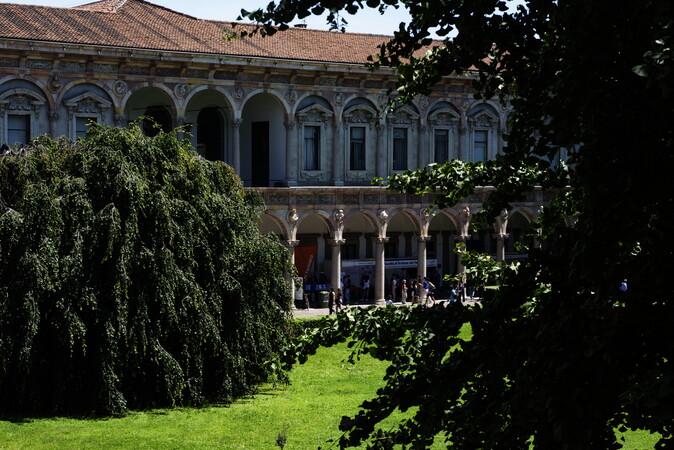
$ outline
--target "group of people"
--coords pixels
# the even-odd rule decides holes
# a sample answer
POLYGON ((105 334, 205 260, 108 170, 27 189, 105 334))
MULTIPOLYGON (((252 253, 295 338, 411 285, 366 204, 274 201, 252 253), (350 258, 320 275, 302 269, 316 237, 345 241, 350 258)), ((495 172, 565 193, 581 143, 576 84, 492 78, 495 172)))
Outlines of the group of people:
POLYGON ((391 293, 387 300, 387 304, 392 304, 398 301, 398 293, 400 293, 400 299, 402 304, 413 303, 423 303, 429 306, 435 303, 436 299, 435 293, 437 287, 432 283, 428 277, 421 277, 417 279, 403 279, 399 281, 397 274, 394 274, 391 283, 391 293))

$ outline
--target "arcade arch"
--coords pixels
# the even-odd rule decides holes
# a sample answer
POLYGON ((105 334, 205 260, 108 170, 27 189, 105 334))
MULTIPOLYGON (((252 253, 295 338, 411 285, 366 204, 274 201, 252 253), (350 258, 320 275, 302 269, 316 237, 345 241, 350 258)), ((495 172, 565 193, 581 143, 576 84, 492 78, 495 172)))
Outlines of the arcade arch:
POLYGON ((249 98, 243 108, 242 115, 242 121, 240 129, 241 161, 240 176, 245 186, 265 187, 282 185, 286 179, 285 175, 286 159, 285 139, 286 131, 284 127, 284 109, 279 99, 270 93, 260 92, 249 98))
POLYGON ((176 114, 174 104, 170 96, 162 89, 155 87, 144 87, 132 93, 125 106, 125 112, 128 122, 132 122, 140 117, 145 117, 150 118, 156 123, 156 127, 148 120, 143 121, 143 128, 146 135, 151 136, 155 136, 160 129, 165 132, 173 130, 174 118, 176 114))
POLYGON ((188 125, 191 136, 190 140, 193 146, 200 155, 209 160, 220 160, 233 164, 232 152, 230 141, 231 134, 229 130, 231 124, 232 110, 226 98, 216 90, 206 89, 194 94, 189 100, 185 114, 185 120, 188 125))

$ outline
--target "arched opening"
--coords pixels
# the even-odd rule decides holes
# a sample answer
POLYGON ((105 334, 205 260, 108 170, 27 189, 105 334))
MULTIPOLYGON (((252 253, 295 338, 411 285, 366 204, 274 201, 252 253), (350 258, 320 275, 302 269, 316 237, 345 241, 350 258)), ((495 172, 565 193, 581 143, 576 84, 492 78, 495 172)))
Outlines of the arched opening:
POLYGON ((285 141, 284 112, 279 102, 272 94, 260 93, 252 97, 244 107, 242 115, 243 122, 240 129, 241 149, 241 167, 240 174, 245 186, 251 186, 267 187, 282 184, 285 179, 286 148, 285 141))
POLYGON ((308 294, 312 304, 323 306, 323 300, 330 285, 329 275, 330 251, 327 244, 330 237, 328 226, 324 218, 318 214, 310 214, 302 219, 298 226, 296 238, 299 242, 295 250, 295 261, 299 276, 303 281, 303 289, 308 294))
POLYGON ((193 146, 200 155, 209 160, 220 160, 232 164, 233 160, 229 139, 231 135, 228 128, 232 113, 228 100, 221 92, 213 89, 204 89, 195 93, 189 100, 185 113, 186 130, 193 146))
POLYGON ((223 143, 224 129, 223 120, 217 108, 210 107, 202 109, 199 113, 197 119, 197 152, 209 160, 224 160, 224 141, 223 143))
POLYGON ((529 246, 533 244, 532 237, 529 233, 531 227, 531 223, 527 217, 520 212, 514 212, 508 220, 507 229, 508 237, 506 242, 505 253, 506 260, 513 260, 526 258, 527 254, 526 246, 529 246), (518 245, 518 243, 524 244, 522 246, 518 245))
POLYGON ((173 128, 171 115, 165 107, 160 105, 154 105, 146 108, 144 113, 143 128, 144 134, 150 137, 156 136, 160 131, 167 132, 171 131, 173 128))
MULTIPOLYGON (((399 280, 416 278, 418 273, 418 253, 417 238, 419 234, 418 228, 410 217, 401 210, 391 216, 386 233, 388 241, 385 245, 385 296, 391 295, 391 281, 394 276, 399 280)), ((435 260, 429 261, 427 258, 427 268, 435 267, 435 260)))
POLYGON ((345 218, 342 236, 345 241, 341 248, 342 268, 342 277, 345 291, 349 285, 350 291, 348 295, 349 301, 357 302, 365 297, 362 288, 366 277, 373 281, 374 266, 373 251, 373 239, 375 236, 376 226, 363 214, 358 212, 349 215, 345 218))
POLYGON ((429 225, 428 234, 431 238, 427 245, 427 258, 430 260, 436 260, 436 266, 427 268, 429 276, 439 289, 443 285, 442 280, 445 275, 457 274, 459 262, 458 256, 455 252, 456 244, 460 242, 456 239, 458 232, 455 223, 445 212, 438 212, 431 220, 429 225), (437 282, 433 280, 434 276, 437 282))
POLYGON ((131 122, 141 117, 145 117, 149 120, 143 120, 142 124, 144 133, 148 136, 155 136, 160 130, 166 132, 173 130, 173 118, 175 111, 172 100, 167 93, 160 89, 155 87, 145 87, 133 93, 127 102, 125 109, 125 114, 129 122, 131 122))

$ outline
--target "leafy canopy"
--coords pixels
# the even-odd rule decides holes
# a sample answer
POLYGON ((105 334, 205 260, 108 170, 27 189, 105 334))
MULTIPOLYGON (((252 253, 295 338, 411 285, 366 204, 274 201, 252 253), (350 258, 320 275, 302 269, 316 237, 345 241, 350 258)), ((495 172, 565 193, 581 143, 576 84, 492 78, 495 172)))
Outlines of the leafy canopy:
POLYGON ((152 138, 145 136, 138 122, 126 129, 94 126, 82 140, 38 138, 27 148, 0 157, 0 414, 122 413, 129 408, 165 407, 230 400, 246 393, 275 372, 266 361, 275 359, 284 342, 290 302, 285 274, 292 270, 287 250, 274 238, 260 236, 255 221, 261 199, 245 191, 230 166, 201 159, 191 149, 188 141, 179 141, 174 133, 161 133, 152 138))
MULTIPOLYGON (((530 248, 528 261, 506 268, 494 301, 466 314, 453 308, 417 309, 402 319, 413 335, 395 335, 406 362, 382 352, 392 363, 386 386, 354 421, 344 420, 343 444, 354 444, 369 435, 378 437, 370 445, 384 449, 395 443, 423 445, 439 431, 457 448, 524 448, 530 443, 539 448, 616 448, 615 428, 643 428, 662 434, 661 447, 673 441, 674 363, 674 301, 671 281, 674 241, 669 218, 674 207, 671 175, 674 171, 673 33, 674 5, 667 0, 601 2, 594 0, 523 1, 473 0, 412 1, 404 0, 286 0, 243 15, 260 23, 263 31, 282 29, 295 18, 330 10, 334 28, 343 27, 341 12, 351 13, 367 7, 407 7, 412 17, 382 46, 374 64, 396 66, 399 80, 396 96, 401 103, 429 93, 445 75, 472 73, 477 98, 498 97, 511 111, 503 154, 484 165, 454 161, 391 177, 384 184, 405 192, 433 192, 440 206, 454 205, 480 184, 497 188, 483 208, 487 220, 535 187, 566 188, 545 210, 540 225, 543 249, 530 248), (419 413, 392 431, 376 432, 374 427, 393 407, 406 408, 419 405, 419 413), (457 326, 447 335, 446 327, 458 320, 471 322, 475 337, 449 356, 457 326), (566 163, 554 163, 560 148, 569 153, 566 163), (441 36, 455 35, 440 42, 428 39, 433 29, 441 36), (577 221, 574 228, 566 227, 565 219, 572 214, 577 221), (617 289, 623 279, 629 280, 626 294, 617 289), (434 348, 435 358, 422 351, 427 346, 434 348), (428 50, 421 58, 413 55, 422 47, 428 50)), ((353 319, 363 326, 395 331, 396 312, 387 310, 353 319)), ((367 337, 367 342, 387 348, 391 340, 384 333, 367 337)), ((339 319, 332 327, 347 327, 339 319)))

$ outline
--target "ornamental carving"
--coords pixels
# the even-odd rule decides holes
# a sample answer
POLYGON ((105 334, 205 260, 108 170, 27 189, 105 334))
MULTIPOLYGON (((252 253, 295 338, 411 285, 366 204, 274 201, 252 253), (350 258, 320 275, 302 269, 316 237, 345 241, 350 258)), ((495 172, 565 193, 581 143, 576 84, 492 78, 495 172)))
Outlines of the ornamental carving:
POLYGON ((287 216, 287 220, 291 225, 295 225, 298 221, 299 217, 295 208, 294 208, 289 211, 287 216))
POLYGON ((245 94, 245 90, 239 87, 234 89, 234 98, 238 101, 240 101, 244 98, 245 94))
POLYGON ((385 222, 389 217, 389 215, 387 211, 385 210, 380 210, 378 214, 378 218, 383 222, 385 222))
POLYGON ((305 113, 298 115, 298 119, 302 122, 313 123, 319 123, 325 121, 325 114, 319 110, 315 109, 311 109, 305 113))
POLYGON ((121 80, 118 80, 113 83, 113 89, 114 94, 120 97, 124 95, 125 95, 128 90, 128 86, 127 86, 126 82, 125 82, 121 80))
POLYGON ((10 96, 8 104, 6 108, 13 111, 34 111, 35 107, 32 100, 27 95, 21 94, 10 96))
POLYGON ((338 209, 334 211, 333 216, 334 220, 336 224, 339 229, 343 228, 344 224, 344 217, 345 215, 343 209, 338 209))
POLYGON ((347 122, 352 123, 371 123, 372 119, 372 114, 365 110, 361 109, 357 109, 346 116, 347 122))
POLYGON ((390 122, 394 124, 408 124, 412 123, 412 118, 408 112, 404 111, 397 111, 397 112, 391 115, 390 118, 390 122))
POLYGON ((49 81, 49 85, 50 89, 54 91, 58 91, 61 88, 62 84, 60 77, 58 74, 53 74, 49 81))
POLYGON ((175 95, 178 97, 182 98, 186 97, 189 92, 189 85, 185 83, 180 83, 175 86, 174 91, 175 95))
POLYGON ((450 113, 446 112, 442 112, 433 116, 431 123, 435 125, 446 126, 450 126, 454 125, 458 123, 458 119, 450 113))
POLYGON ((288 90, 285 95, 286 100, 291 104, 296 102, 298 97, 298 95, 296 91, 294 90, 288 90))
POLYGON ((481 114, 480 116, 474 117, 470 119, 474 126, 479 127, 488 128, 492 126, 495 122, 495 120, 488 115, 486 114, 481 114))
POLYGON ((344 94, 340 92, 338 92, 335 96, 334 98, 335 104, 339 105, 343 104, 344 100, 344 94))
POLYGON ((90 98, 85 98, 76 104, 76 105, 72 110, 72 112, 79 113, 99 113, 99 104, 94 100, 90 98))
POLYGON ((420 109, 424 110, 428 109, 429 105, 429 101, 428 97, 424 96, 419 100, 419 105, 420 109))

